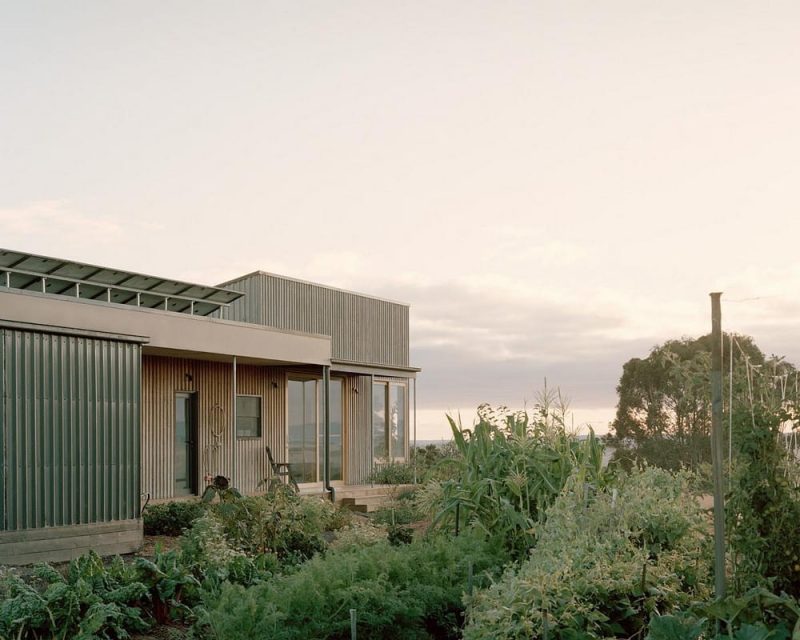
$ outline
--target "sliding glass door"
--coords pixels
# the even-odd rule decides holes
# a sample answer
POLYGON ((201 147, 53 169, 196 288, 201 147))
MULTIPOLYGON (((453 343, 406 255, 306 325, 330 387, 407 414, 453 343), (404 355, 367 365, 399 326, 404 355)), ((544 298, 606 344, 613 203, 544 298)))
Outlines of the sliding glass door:
POLYGON ((406 454, 408 405, 407 400, 407 388, 404 383, 382 382, 377 381, 373 384, 372 397, 372 433, 374 461, 378 462, 397 461, 405 459, 406 454))
MULTIPOLYGON (((322 379, 290 378, 288 384, 288 459, 293 477, 299 483, 311 483, 322 482, 324 478, 324 392, 322 379)), ((330 480, 343 480, 343 453, 344 449, 343 436, 344 409, 343 404, 343 381, 334 377, 330 381, 330 480)))

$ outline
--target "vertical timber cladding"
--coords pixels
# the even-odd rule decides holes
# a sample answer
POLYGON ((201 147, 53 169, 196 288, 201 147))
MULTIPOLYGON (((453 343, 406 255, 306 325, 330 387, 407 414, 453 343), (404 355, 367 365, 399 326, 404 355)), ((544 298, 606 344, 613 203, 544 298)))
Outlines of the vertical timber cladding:
POLYGON ((12 329, 0 329, 0 354, 2 358, 2 448, 2 478, 3 498, 0 502, 0 528, 6 532, 134 519, 139 517, 140 375, 141 345, 131 342, 12 329))
POLYGON ((264 273, 255 273, 224 286, 230 289, 242 292, 246 295, 223 312, 223 317, 233 320, 256 323, 281 329, 332 336, 332 358, 368 364, 404 367, 409 365, 409 307, 403 304, 264 273))
MULTIPOLYGON (((205 477, 219 475, 230 477, 233 376, 231 363, 145 355, 142 366, 142 493, 149 493, 153 500, 173 498, 174 481, 175 394, 181 392, 196 392, 198 433, 198 464, 196 481, 200 493, 207 484, 205 477)), ((285 439, 285 375, 281 369, 240 364, 237 368, 237 394, 262 397, 262 437, 237 439, 237 476, 234 480, 239 490, 247 494, 260 491, 259 483, 267 476, 266 445, 274 451, 283 451, 285 439)))

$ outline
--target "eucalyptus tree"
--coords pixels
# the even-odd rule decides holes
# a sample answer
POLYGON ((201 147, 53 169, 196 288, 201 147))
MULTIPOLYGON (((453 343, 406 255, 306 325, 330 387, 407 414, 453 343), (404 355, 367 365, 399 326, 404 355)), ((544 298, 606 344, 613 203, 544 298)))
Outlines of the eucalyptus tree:
MULTIPOLYGON (((617 388, 618 398, 617 412, 607 440, 615 449, 615 458, 626 466, 644 462, 673 470, 683 466, 695 467, 711 461, 710 432, 711 417, 710 372, 711 334, 696 339, 684 338, 668 341, 653 348, 646 358, 633 358, 626 362, 617 388)), ((723 337, 723 361, 727 376, 733 357, 734 393, 739 394, 747 393, 747 379, 752 369, 765 366, 765 356, 749 336, 735 335, 732 350, 730 334, 723 337)))

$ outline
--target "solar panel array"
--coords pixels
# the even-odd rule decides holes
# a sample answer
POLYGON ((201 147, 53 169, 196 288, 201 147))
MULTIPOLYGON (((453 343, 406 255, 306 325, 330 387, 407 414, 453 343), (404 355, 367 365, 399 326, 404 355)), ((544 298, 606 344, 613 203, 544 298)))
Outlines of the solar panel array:
POLYGON ((171 311, 179 313, 206 316, 242 297, 242 293, 221 288, 200 285, 88 264, 8 250, 0 249, 0 287, 69 297, 108 303, 171 311))

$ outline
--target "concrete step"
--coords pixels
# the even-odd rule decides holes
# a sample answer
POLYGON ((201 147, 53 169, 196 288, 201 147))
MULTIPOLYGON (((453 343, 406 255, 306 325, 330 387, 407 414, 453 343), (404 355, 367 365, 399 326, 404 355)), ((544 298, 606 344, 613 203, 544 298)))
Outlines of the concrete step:
POLYGON ((408 489, 412 489, 414 485, 373 485, 355 486, 351 485, 336 488, 336 495, 337 499, 376 495, 397 495, 408 489))
POLYGON ((344 504, 349 506, 353 505, 372 504, 382 505, 392 500, 391 496, 385 494, 381 495, 375 495, 352 497, 344 498, 340 501, 344 504))

